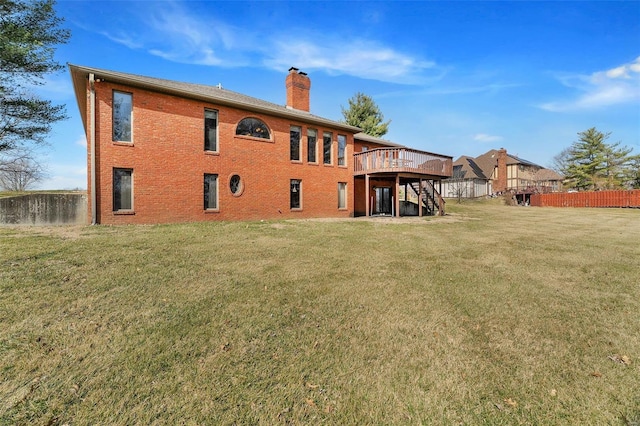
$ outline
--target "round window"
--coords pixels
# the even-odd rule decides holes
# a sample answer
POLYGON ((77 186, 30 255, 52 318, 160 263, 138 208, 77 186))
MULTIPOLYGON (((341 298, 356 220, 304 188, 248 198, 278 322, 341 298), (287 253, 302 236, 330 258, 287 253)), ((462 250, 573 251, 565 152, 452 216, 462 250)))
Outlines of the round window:
POLYGON ((229 183, 231 192, 235 195, 239 195, 242 193, 243 187, 241 179, 239 175, 236 174, 231 176, 230 181, 229 183))

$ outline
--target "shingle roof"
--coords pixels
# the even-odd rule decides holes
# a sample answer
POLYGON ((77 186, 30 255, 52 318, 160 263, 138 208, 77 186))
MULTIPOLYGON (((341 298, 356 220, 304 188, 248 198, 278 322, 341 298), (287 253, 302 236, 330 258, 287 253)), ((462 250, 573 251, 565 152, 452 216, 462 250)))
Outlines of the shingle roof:
POLYGON ((466 179, 480 179, 487 180, 488 178, 481 169, 478 165, 473 158, 466 156, 462 156, 453 163, 454 171, 457 166, 459 171, 454 172, 454 176, 466 179), (457 175, 457 173, 461 173, 462 175, 457 175))
POLYGON ((497 164, 498 151, 494 149, 473 159, 482 171, 485 176, 490 179, 493 173, 494 169, 497 164))
POLYGON ((555 180, 560 181, 564 180, 564 177, 556 172, 550 169, 548 169, 542 168, 535 173, 534 178, 537 181, 550 181, 555 180))
POLYGON ((86 108, 86 80, 91 73, 96 79, 100 79, 159 92, 213 103, 272 115, 313 124, 330 127, 352 133, 361 132, 359 128, 340 122, 314 115, 306 111, 299 110, 265 101, 215 86, 181 82, 95 68, 68 64, 74 86, 77 100, 85 128, 87 126, 85 114, 86 108))

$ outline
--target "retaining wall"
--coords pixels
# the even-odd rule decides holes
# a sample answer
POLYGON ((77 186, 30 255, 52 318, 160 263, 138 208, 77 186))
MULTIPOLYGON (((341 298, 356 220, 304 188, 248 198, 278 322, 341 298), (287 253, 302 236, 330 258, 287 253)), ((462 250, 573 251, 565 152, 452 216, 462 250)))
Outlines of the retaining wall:
POLYGON ((60 225, 87 224, 87 195, 83 193, 62 193, 58 194, 48 193, 38 193, 11 197, 0 198, 0 224, 35 225, 60 225))

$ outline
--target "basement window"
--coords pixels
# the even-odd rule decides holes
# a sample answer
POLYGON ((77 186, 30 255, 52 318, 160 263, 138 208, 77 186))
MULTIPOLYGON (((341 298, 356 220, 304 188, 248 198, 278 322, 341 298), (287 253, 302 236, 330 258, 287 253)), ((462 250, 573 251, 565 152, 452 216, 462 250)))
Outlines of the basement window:
POLYGON ((133 209, 133 169, 127 169, 113 168, 113 212, 132 211, 133 209))
POLYGON ((347 205, 346 204, 346 199, 347 183, 345 182, 339 182, 338 185, 338 209, 346 209, 347 205))
POLYGON ((244 136, 248 136, 270 140, 271 138, 269 129, 265 123, 260 120, 256 118, 245 118, 239 122, 236 128, 236 135, 244 136))
POLYGON ((204 210, 218 210, 218 174, 204 174, 204 210))
POLYGON ((301 196, 301 180, 295 179, 290 180, 290 209, 301 209, 302 206, 301 201, 302 197, 301 196))

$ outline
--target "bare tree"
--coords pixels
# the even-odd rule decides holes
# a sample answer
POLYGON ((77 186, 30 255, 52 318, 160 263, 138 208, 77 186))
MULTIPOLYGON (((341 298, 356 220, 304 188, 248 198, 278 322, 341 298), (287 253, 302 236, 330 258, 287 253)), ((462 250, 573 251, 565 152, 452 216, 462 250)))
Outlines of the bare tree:
POLYGON ((31 188, 32 186, 41 181, 46 177, 46 172, 44 168, 35 158, 32 152, 24 149, 14 149, 2 152, 0 156, 0 188, 10 191, 24 191, 31 188))
POLYGON ((451 178, 446 179, 450 185, 449 193, 457 199, 457 203, 460 204, 463 198, 469 197, 468 190, 468 183, 465 179, 466 172, 463 170, 461 165, 457 165, 453 167, 453 172, 451 178))

